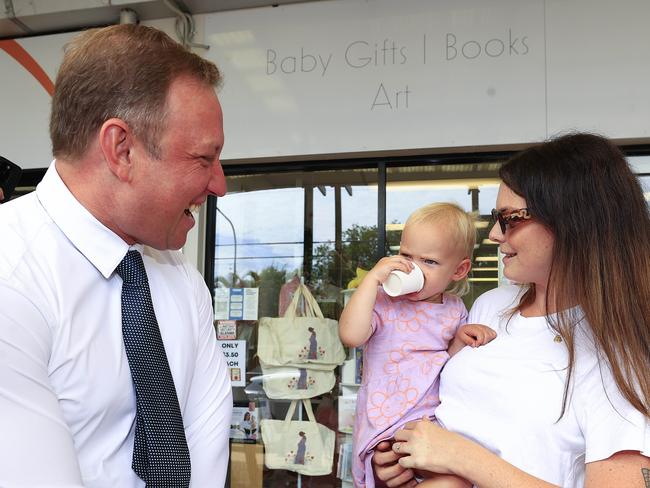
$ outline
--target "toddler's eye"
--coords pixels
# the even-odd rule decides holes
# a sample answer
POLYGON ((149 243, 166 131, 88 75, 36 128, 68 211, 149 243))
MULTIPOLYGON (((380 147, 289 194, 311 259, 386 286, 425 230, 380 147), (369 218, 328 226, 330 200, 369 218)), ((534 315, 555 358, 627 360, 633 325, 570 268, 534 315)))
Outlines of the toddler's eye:
POLYGON ((437 261, 436 261, 432 259, 424 259, 423 262, 428 265, 431 265, 438 264, 437 261))

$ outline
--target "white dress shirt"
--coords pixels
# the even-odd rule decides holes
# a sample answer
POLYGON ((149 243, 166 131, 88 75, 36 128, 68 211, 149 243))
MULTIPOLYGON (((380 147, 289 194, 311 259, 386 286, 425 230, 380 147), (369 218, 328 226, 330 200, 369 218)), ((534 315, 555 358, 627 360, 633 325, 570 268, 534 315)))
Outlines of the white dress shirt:
MULTIPOLYGON (((121 280, 114 270, 130 247, 89 213, 68 190, 52 164, 36 191, 0 207, 0 486, 41 487, 145 487, 131 468, 134 437, 136 405, 134 389, 123 343, 121 324, 121 280)), ((228 437, 232 408, 232 393, 224 357, 216 342, 210 293, 198 272, 176 251, 158 251, 141 245, 131 246, 143 254, 154 307, 181 408, 192 464, 191 487, 223 487, 228 463, 228 437)))
POLYGON ((492 342, 478 348, 466 347, 448 361, 441 374, 440 403, 435 415, 445 427, 478 442, 515 466, 532 475, 564 488, 580 488, 584 486, 585 464, 606 459, 617 452, 626 450, 639 451, 646 456, 650 455, 650 422, 621 395, 605 360, 599 365, 591 334, 586 324, 576 326, 575 343, 576 351, 572 393, 564 415, 560 418, 568 360, 566 345, 557 339, 544 317, 524 317, 517 313, 509 319, 508 313, 519 301, 519 286, 505 286, 487 292, 478 298, 470 311, 468 322, 485 324, 495 329, 498 335, 492 342))

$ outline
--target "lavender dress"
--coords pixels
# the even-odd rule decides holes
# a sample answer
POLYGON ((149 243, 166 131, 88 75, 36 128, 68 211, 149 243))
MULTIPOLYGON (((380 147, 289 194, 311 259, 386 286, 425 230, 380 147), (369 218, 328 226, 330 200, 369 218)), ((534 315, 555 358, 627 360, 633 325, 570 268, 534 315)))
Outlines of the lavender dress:
POLYGON ((372 322, 373 334, 364 347, 363 381, 358 393, 355 419, 352 473, 356 488, 374 488, 371 460, 374 447, 383 440, 392 438, 395 432, 409 421, 421 419, 425 414, 433 418, 435 409, 439 403, 439 373, 449 356, 446 350, 458 327, 466 322, 467 311, 462 301, 453 295, 443 294, 443 304, 410 301, 402 297, 390 298, 379 286, 372 322))

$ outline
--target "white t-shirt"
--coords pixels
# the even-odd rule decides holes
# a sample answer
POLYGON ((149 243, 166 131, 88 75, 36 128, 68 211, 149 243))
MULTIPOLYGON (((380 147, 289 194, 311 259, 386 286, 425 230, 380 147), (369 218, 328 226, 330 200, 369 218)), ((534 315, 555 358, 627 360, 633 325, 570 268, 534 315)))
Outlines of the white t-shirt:
POLYGON ((441 404, 436 411, 436 417, 447 429, 458 432, 486 447, 508 462, 532 475, 565 488, 584 486, 585 463, 605 459, 622 450, 634 450, 650 456, 650 422, 622 397, 605 363, 600 366, 589 334, 584 326, 578 326, 576 333, 576 361, 574 371, 573 394, 560 421, 568 355, 564 343, 555 341, 556 333, 551 330, 544 317, 526 318, 517 313, 508 321, 508 311, 518 304, 520 287, 504 286, 484 294, 474 303, 467 323, 482 323, 495 329, 499 335, 491 343, 475 349, 467 347, 450 359, 441 374, 440 396, 441 404))
MULTIPOLYGON (((52 164, 35 192, 0 206, 0 234, 2 241, 0 261, 0 487, 36 487, 139 488, 145 485, 131 469, 136 409, 135 393, 122 339, 121 297, 122 279, 113 271, 130 247, 91 215, 71 194, 52 164)), ((183 417, 192 466, 191 487, 223 486, 228 464, 228 436, 232 406, 232 393, 225 360, 216 341, 210 293, 198 272, 178 252, 158 251, 138 244, 134 248, 142 252, 155 311, 183 417)))

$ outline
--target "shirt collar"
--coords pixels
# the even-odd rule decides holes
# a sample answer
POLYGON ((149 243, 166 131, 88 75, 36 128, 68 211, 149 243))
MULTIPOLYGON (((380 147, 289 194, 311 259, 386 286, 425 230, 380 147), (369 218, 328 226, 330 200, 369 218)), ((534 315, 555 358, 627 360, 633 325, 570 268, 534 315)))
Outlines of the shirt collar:
MULTIPOLYGON (((129 245, 116 234, 101 223, 78 201, 66 186, 56 169, 56 161, 52 161, 43 179, 36 188, 36 194, 41 204, 50 217, 76 249, 87 258, 100 273, 106 278, 110 277, 129 249, 129 245)), ((136 245, 132 247, 142 252, 142 245, 136 245)))

